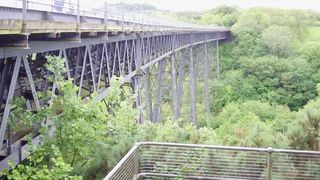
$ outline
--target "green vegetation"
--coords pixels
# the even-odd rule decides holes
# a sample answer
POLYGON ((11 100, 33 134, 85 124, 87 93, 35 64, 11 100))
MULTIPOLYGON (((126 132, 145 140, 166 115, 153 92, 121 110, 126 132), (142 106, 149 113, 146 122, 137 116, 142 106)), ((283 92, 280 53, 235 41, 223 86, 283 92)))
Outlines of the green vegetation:
MULTIPOLYGON (((177 13, 177 19, 195 23, 211 25, 213 24, 226 26, 230 28, 234 36, 234 42, 223 45, 221 49, 222 79, 211 81, 211 107, 213 114, 207 123, 200 123, 204 120, 200 114, 198 118, 200 127, 212 128, 215 132, 214 142, 218 144, 239 146, 289 148, 313 150, 319 150, 320 135, 319 126, 319 102, 317 86, 320 82, 319 74, 320 64, 320 47, 319 14, 310 11, 296 10, 288 10, 261 8, 254 8, 242 11, 236 8, 223 6, 218 8, 202 12, 185 12, 177 13)), ((204 103, 199 102, 201 109, 203 109, 204 103)), ((199 91, 201 97, 203 92, 199 91)))
MULTIPOLYGON (((214 131, 208 128, 202 128, 198 129, 189 123, 181 121, 174 123, 171 120, 163 121, 159 124, 146 124, 139 126, 136 122, 139 113, 132 105, 135 99, 129 87, 121 85, 121 78, 113 79, 111 83, 111 87, 108 91, 108 95, 103 102, 99 102, 95 101, 95 94, 83 101, 76 93, 78 88, 73 85, 71 81, 64 80, 63 75, 65 71, 64 60, 58 57, 47 57, 47 69, 53 74, 50 78, 53 82, 57 84, 58 94, 53 96, 49 106, 44 107, 36 114, 24 109, 25 99, 21 98, 16 99, 12 102, 13 106, 10 123, 12 128, 23 127, 33 127, 34 132, 40 132, 40 136, 42 141, 40 146, 32 146, 32 153, 29 157, 26 163, 18 165, 10 173, 5 171, 1 173, 7 176, 8 179, 99 179, 105 176, 108 171, 114 166, 135 142, 140 141, 162 141, 209 144, 213 144, 214 131), (46 125, 41 125, 45 119, 46 125)), ((49 100, 45 93, 40 97, 49 100)))
MULTIPOLYGON (((50 105, 41 109, 37 114, 23 110, 24 99, 16 99, 13 103, 14 110, 11 116, 11 127, 32 127, 35 131, 39 131, 43 144, 38 147, 33 147, 34 151, 29 157, 27 162, 14 168, 11 173, 4 172, 9 179, 98 179, 104 176, 129 149, 136 141, 158 141, 259 147, 290 148, 312 150, 320 150, 320 86, 316 87, 320 82, 320 27, 314 25, 319 23, 319 15, 305 11, 255 8, 243 11, 233 7, 222 7, 204 12, 181 12, 176 14, 168 13, 164 15, 186 21, 212 25, 216 24, 230 27, 235 37, 234 42, 221 46, 222 79, 211 81, 211 108, 213 112, 208 121, 203 102, 199 98, 198 109, 199 128, 189 124, 188 114, 176 122, 172 122, 171 117, 170 99, 166 99, 163 110, 164 117, 159 124, 146 123, 142 125, 137 125, 138 110, 133 108, 134 96, 129 88, 121 85, 121 78, 113 79, 111 87, 104 102, 95 102, 95 94, 88 98, 85 102, 76 96, 77 88, 69 81, 64 80, 62 75, 65 71, 63 59, 55 57, 48 57, 47 69, 52 72, 51 80, 57 84, 58 92, 50 101, 50 105), (44 120, 48 122, 46 126, 41 125, 44 120)), ((189 113, 190 106, 183 106, 181 111, 184 115, 189 113)), ((187 102, 188 90, 182 97, 182 102, 187 102)), ((203 88, 198 87, 199 97, 203 96, 203 88)), ((47 98, 44 93, 40 98, 47 98)))
POLYGON ((212 108, 217 116, 210 118, 209 126, 215 130, 217 135, 216 142, 220 144, 229 145, 261 147, 269 146, 283 148, 319 150, 320 135, 319 126, 319 99, 317 95, 317 85, 320 81, 319 76, 320 49, 319 26, 314 26, 318 21, 318 15, 312 12, 296 10, 283 10, 275 9, 253 8, 239 13, 241 14, 231 28, 235 39, 233 43, 222 45, 221 58, 223 73, 221 80, 212 81, 212 108))
POLYGON ((56 83, 59 94, 53 97, 49 106, 43 107, 36 115, 29 111, 22 111, 21 105, 24 105, 24 99, 17 99, 14 103, 15 108, 12 114, 11 122, 13 127, 15 126, 30 125, 40 132, 41 139, 43 144, 39 147, 34 147, 35 150, 30 157, 25 165, 18 165, 8 177, 10 179, 81 179, 81 175, 86 179, 92 179, 106 175, 98 173, 106 173, 123 155, 132 145, 135 141, 135 136, 137 129, 137 125, 135 122, 137 115, 137 110, 133 109, 132 104, 134 99, 128 87, 120 87, 121 81, 116 79, 112 80, 112 87, 109 91, 104 103, 95 101, 95 94, 85 102, 77 95, 77 87, 74 86, 71 81, 65 81, 62 75, 65 71, 64 64, 64 60, 57 57, 47 57, 48 60, 47 69, 52 72, 51 80, 56 83), (46 119, 47 125, 42 127, 41 123, 46 119), (35 171, 38 176, 33 176, 35 171))

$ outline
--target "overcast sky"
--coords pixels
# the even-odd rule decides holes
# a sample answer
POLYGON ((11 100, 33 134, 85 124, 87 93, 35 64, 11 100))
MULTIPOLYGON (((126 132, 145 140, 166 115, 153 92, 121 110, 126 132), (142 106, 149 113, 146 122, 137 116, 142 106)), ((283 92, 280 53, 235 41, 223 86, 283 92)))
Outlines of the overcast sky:
POLYGON ((294 8, 311 9, 315 10, 320 11, 320 0, 108 0, 114 2, 119 2, 119 1, 135 3, 146 3, 151 4, 161 9, 167 9, 176 11, 191 10, 196 11, 201 10, 208 9, 222 5, 232 5, 237 6, 241 8, 246 8, 259 6, 262 7, 269 7, 290 8, 294 8))

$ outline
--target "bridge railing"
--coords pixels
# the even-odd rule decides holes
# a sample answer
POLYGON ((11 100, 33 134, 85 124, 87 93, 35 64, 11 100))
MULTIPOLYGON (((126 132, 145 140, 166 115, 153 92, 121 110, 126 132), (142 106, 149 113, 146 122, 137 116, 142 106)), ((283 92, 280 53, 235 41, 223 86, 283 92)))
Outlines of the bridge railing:
POLYGON ((136 144, 120 162, 115 167, 108 175, 105 180, 114 179, 155 179, 159 178, 174 179, 180 178, 187 179, 280 179, 292 179, 315 180, 320 179, 320 152, 288 150, 267 148, 254 148, 234 147, 184 144, 168 143, 157 143, 148 142, 136 144))
POLYGON ((138 175, 139 171, 139 145, 134 145, 133 147, 113 169, 106 178, 107 179, 119 179, 124 180, 129 179, 131 180, 138 175))
POLYGON ((17 8, 19 9, 23 9, 23 12, 27 12, 27 10, 33 10, 58 13, 67 14, 78 16, 97 18, 109 20, 113 20, 120 21, 126 23, 132 23, 136 25, 157 26, 161 26, 169 28, 200 29, 209 29, 207 27, 170 20, 146 14, 144 10, 138 9, 134 12, 128 12, 120 9, 110 4, 107 4, 107 1, 102 0, 98 0, 92 1, 93 5, 84 0, 68 0, 70 1, 62 0, 12 0, 10 1, 0 0, 0 6, 17 8))

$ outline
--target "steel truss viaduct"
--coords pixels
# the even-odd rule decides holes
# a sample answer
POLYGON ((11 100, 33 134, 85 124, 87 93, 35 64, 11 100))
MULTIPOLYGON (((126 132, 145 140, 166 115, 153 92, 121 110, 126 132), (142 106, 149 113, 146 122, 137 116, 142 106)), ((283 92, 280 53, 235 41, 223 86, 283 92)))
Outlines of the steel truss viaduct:
MULTIPOLYGON (((48 29, 29 30, 28 34, 24 32, 33 23, 53 23, 42 19, 37 21, 28 19, 23 15, 23 23, 19 32, 8 32, 3 30, 8 19, 0 19, 0 108, 1 112, 0 141, 0 170, 7 167, 10 160, 17 164, 25 159, 29 148, 25 135, 32 131, 28 130, 14 132, 8 125, 11 108, 10 104, 14 98, 23 96, 26 100, 25 108, 35 113, 42 106, 47 104, 37 98, 37 93, 49 91, 57 94, 55 84, 50 83, 48 78, 49 74, 44 65, 46 61, 46 55, 60 56, 64 58, 67 71, 65 75, 66 79, 72 80, 75 85, 79 86, 78 96, 85 97, 94 92, 98 92, 98 100, 102 101, 107 94, 112 76, 123 76, 125 80, 138 94, 135 105, 138 109, 142 109, 138 123, 145 121, 159 122, 161 118, 161 112, 164 91, 168 91, 171 95, 172 111, 174 121, 180 117, 181 97, 183 90, 189 88, 190 94, 190 117, 193 124, 197 125, 197 80, 202 77, 205 83, 206 108, 208 115, 210 111, 209 92, 210 94, 209 81, 211 74, 212 64, 215 64, 216 78, 220 77, 219 44, 230 40, 230 32, 226 29, 208 28, 204 29, 199 27, 187 28, 183 26, 149 24, 111 19, 104 17, 80 17, 79 13, 76 15, 53 13, 32 10, 33 14, 44 14, 48 16, 56 16, 65 19, 70 16, 75 18, 80 24, 73 29, 58 32, 50 26, 40 26, 48 29), (88 22, 79 22, 79 20, 87 18, 95 22, 97 29, 84 29, 84 24, 89 27, 88 22), (190 87, 182 87, 186 79, 190 81, 190 87), (113 20, 114 28, 106 29, 113 20), (165 88, 169 81, 169 88, 165 88)), ((26 9, 9 9, 22 13, 27 13, 26 9)), ((35 144, 39 143, 39 136, 35 136, 33 140, 35 144)), ((7 8, 0 8, 0 12, 9 12, 7 8)), ((71 24, 70 19, 61 24, 71 24)), ((12 22, 20 21, 15 18, 12 22)))

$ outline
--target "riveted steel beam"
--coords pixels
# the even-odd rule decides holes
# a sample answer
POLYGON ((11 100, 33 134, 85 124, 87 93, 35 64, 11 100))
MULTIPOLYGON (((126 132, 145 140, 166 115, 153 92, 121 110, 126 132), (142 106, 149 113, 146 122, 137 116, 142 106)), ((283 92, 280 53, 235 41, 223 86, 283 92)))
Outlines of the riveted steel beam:
MULTIPOLYGON (((190 60, 189 64, 190 72, 190 86, 191 110, 191 123, 194 125, 198 124, 197 123, 197 107, 196 88, 196 66, 196 61, 194 58, 193 50, 193 46, 190 46, 189 49, 189 56, 190 60)), ((193 44, 194 34, 191 34, 190 38, 191 44, 193 44)))
MULTIPOLYGON (((29 41, 30 49, 22 49, 0 48, 0 60, 6 58, 18 57, 22 60, 20 57, 24 57, 42 54, 47 54, 56 55, 59 51, 59 56, 64 57, 66 66, 68 70, 66 76, 67 79, 73 78, 75 82, 80 88, 78 93, 80 96, 81 90, 88 90, 90 94, 93 90, 97 90, 99 95, 98 100, 103 100, 107 94, 110 79, 113 74, 121 75, 130 80, 133 84, 138 94, 136 102, 136 107, 143 108, 142 97, 142 84, 144 84, 145 93, 145 106, 147 113, 147 119, 159 122, 161 117, 162 93, 166 85, 167 79, 163 80, 167 75, 171 74, 171 84, 173 110, 175 119, 179 118, 180 106, 180 98, 182 93, 184 76, 186 68, 186 61, 192 62, 189 68, 193 68, 193 73, 190 73, 191 80, 196 84, 197 74, 196 69, 199 65, 195 62, 201 58, 197 54, 201 53, 195 46, 205 43, 209 43, 226 37, 214 36, 210 32, 206 40, 203 34, 199 35, 195 32, 194 38, 190 43, 190 34, 174 32, 165 32, 161 33, 123 34, 110 37, 108 39, 99 37, 99 33, 95 37, 84 38, 77 42, 73 41, 29 41), (151 84, 148 78, 151 78, 150 68, 158 65, 157 86, 153 96, 151 84), (165 64, 169 57, 171 69, 165 68, 165 64), (179 63, 179 68, 177 74, 177 66, 179 63), (100 50, 101 45, 101 52, 96 52, 100 50), (156 102, 152 103, 151 99, 156 102)), ((29 79, 37 75, 33 71, 33 62, 30 70, 29 79)), ((46 90, 56 88, 48 83, 46 90)), ((4 97, 8 103, 7 90, 5 90, 4 97)), ((139 117, 139 123, 143 122, 142 112, 139 117)), ((1 125, 1 130, 7 129, 1 125)), ((38 77, 34 77, 37 79, 33 83, 37 83, 38 77)), ((191 99, 196 99, 192 94, 191 99)), ((195 109, 193 102, 192 109, 195 109)), ((5 89, 13 88, 11 86, 5 89)), ((33 91, 37 89, 32 87, 33 91)), ((5 111, 8 112, 7 106, 5 111)), ((0 61, 0 67, 2 66, 0 61)))
POLYGON ((179 52, 179 56, 180 60, 178 74, 177 86, 178 104, 176 112, 178 117, 180 116, 181 107, 181 103, 183 95, 183 87, 185 76, 185 71, 186 59, 186 55, 187 51, 185 50, 180 50, 179 52))
POLYGON ((219 45, 219 40, 217 40, 216 43, 216 77, 219 81, 220 77, 220 70, 221 72, 220 60, 219 45))
MULTIPOLYGON (((138 34, 138 37, 136 41, 136 48, 134 62, 136 71, 134 72, 139 72, 136 70, 140 70, 142 61, 142 44, 143 40, 138 34)), ((137 94, 136 103, 136 107, 140 107, 142 103, 141 85, 141 75, 139 74, 138 76, 134 77, 135 86, 134 90, 135 89, 137 94)), ((143 115, 141 111, 143 110, 139 109, 140 111, 138 121, 139 124, 143 123, 143 115)))
POLYGON ((152 120, 152 109, 151 92, 151 81, 150 72, 150 68, 147 68, 145 71, 144 83, 145 91, 145 98, 146 114, 146 120, 151 122, 152 120))
POLYGON ((172 92, 172 99, 173 115, 173 119, 175 122, 178 118, 178 105, 179 107, 178 100, 177 85, 177 81, 176 64, 176 56, 174 52, 171 56, 171 76, 172 86, 171 84, 172 92))
POLYGON ((153 122, 157 122, 156 123, 160 122, 160 118, 162 98, 161 99, 162 94, 162 90, 163 74, 165 63, 164 65, 165 61, 166 60, 162 60, 158 62, 158 65, 156 79, 156 89, 154 103, 153 120, 153 122))
POLYGON ((29 63, 26 57, 24 57, 26 56, 22 57, 23 63, 27 76, 28 80, 32 93, 36 108, 36 110, 39 110, 40 109, 40 105, 36 90, 35 85, 32 74, 29 64, 29 63))
POLYGON ((206 117, 207 123, 209 122, 209 118, 211 113, 210 106, 210 87, 209 83, 210 77, 210 64, 209 60, 208 45, 206 42, 204 45, 204 59, 205 63, 204 68, 205 73, 204 77, 205 81, 205 97, 204 95, 205 100, 206 112, 207 113, 206 117))
POLYGON ((2 118, 0 130, 0 150, 2 150, 4 137, 5 136, 5 132, 7 128, 7 125, 11 109, 11 101, 13 98, 16 85, 18 77, 19 71, 21 64, 22 57, 17 57, 15 61, 15 64, 13 72, 11 79, 11 81, 7 97, 6 104, 2 118))
POLYGON ((16 35, 0 35, 0 48, 19 48, 28 49, 29 47, 28 41, 29 37, 27 34, 18 34, 16 35))

